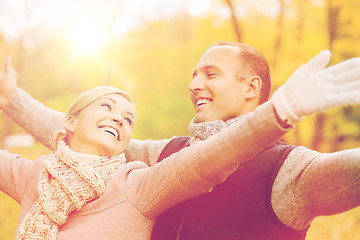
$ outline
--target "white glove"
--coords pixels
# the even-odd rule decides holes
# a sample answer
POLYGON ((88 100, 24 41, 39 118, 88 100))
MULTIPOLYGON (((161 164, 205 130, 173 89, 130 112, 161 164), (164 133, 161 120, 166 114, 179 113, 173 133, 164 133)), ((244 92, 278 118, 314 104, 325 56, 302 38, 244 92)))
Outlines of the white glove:
POLYGON ((330 51, 324 50, 312 59, 306 64, 295 71, 284 85, 279 88, 273 95, 272 100, 275 108, 280 118, 289 124, 292 125, 301 120, 307 115, 325 110, 329 108, 338 106, 356 104, 360 103, 360 58, 354 58, 332 66, 327 68, 324 67, 329 63, 331 55, 330 51))

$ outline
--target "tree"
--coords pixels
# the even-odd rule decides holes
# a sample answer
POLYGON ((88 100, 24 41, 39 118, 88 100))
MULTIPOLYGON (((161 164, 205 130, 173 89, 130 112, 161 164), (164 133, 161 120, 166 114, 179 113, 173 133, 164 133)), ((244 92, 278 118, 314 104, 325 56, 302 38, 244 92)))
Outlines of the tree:
MULTIPOLYGON (((297 0, 296 2, 297 10, 296 8, 297 15, 295 31, 295 37, 296 45, 300 47, 295 48, 295 55, 296 59, 301 59, 302 50, 301 46, 302 46, 304 32, 305 16, 305 4, 308 2, 304 0, 297 0)), ((294 132, 295 140, 294 144, 299 145, 301 145, 300 128, 300 126, 298 126, 294 128, 294 132)), ((284 1, 280 0, 278 0, 282 2, 284 1)))
MULTIPOLYGON (((327 28, 328 32, 328 47, 331 51, 332 50, 334 41, 337 38, 338 18, 341 9, 341 5, 338 0, 327 0, 326 3, 327 10, 328 16, 327 22, 328 24, 327 28)), ((318 150, 322 149, 322 145, 324 142, 324 136, 326 117, 326 113, 319 113, 316 117, 315 122, 315 126, 312 143, 312 148, 316 150, 318 150)))
POLYGON ((231 18, 233 25, 234 31, 236 35, 237 42, 242 42, 242 35, 241 31, 236 14, 236 12, 233 5, 231 0, 226 0, 226 2, 231 12, 231 18))
POLYGON ((272 66, 275 67, 278 61, 278 59, 280 55, 280 51, 282 43, 283 32, 284 28, 284 23, 285 5, 285 0, 278 0, 279 8, 279 13, 277 19, 277 32, 275 40, 274 51, 273 57, 272 60, 272 66))

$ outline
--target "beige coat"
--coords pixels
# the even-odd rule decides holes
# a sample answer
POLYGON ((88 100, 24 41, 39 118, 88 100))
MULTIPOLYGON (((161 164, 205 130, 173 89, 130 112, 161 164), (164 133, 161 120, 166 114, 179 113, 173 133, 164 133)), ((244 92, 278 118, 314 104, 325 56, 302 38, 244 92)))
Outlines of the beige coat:
MULTIPOLYGON (((103 196, 87 204, 78 212, 73 212, 66 223, 59 228, 58 239, 82 239, 93 240, 129 239, 134 240, 149 239, 155 218, 162 212, 177 203, 197 196, 209 190, 214 186, 224 181, 238 166, 252 158, 264 148, 288 131, 282 128, 276 121, 271 102, 269 102, 236 123, 205 141, 198 143, 175 154, 158 164, 151 167, 140 161, 129 162, 120 166, 112 176, 103 196)), ((43 156, 34 162, 9 153, 5 151, 0 151, 0 189, 12 197, 21 204, 19 224, 38 198, 37 187, 39 172, 42 167, 42 159, 48 156, 43 156)))

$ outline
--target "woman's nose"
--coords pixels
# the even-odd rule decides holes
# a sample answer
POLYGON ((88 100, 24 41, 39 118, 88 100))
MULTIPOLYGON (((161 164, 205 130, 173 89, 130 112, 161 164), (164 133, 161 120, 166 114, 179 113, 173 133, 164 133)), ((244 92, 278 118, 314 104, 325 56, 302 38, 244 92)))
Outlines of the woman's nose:
POLYGON ((124 121, 124 119, 122 115, 116 115, 112 118, 112 122, 113 121, 121 126, 122 126, 122 125, 124 121))

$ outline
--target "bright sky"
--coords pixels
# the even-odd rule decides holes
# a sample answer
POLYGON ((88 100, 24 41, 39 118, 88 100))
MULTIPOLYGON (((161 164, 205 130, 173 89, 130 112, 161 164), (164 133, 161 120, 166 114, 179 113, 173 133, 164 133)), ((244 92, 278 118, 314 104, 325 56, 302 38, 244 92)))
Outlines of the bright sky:
POLYGON ((145 20, 149 19, 166 18, 182 11, 195 15, 199 15, 209 10, 212 0, 90 0, 0 0, 0 32, 6 40, 10 41, 21 38, 26 46, 30 46, 40 42, 42 38, 45 39, 51 34, 58 34, 73 40, 79 51, 86 51, 91 48, 97 49, 109 39, 109 35, 114 36, 120 35, 128 31, 139 23, 139 19, 145 20))
MULTIPOLYGON (((25 39, 24 44, 30 46, 41 41, 41 37, 47 38, 49 34, 62 34, 71 39, 77 44, 81 51, 91 47, 96 48, 108 40, 109 35, 116 36, 124 33, 136 26, 139 20, 156 19, 169 17, 180 12, 186 12, 192 15, 200 15, 210 12, 221 15, 229 15, 229 8, 222 8, 217 5, 221 0, 90 0, 0 0, 0 33, 9 41, 20 38, 25 39)), ((243 0, 241 1, 233 0, 233 4, 238 3, 236 6, 238 15, 243 16, 254 11, 262 12, 265 14, 275 14, 278 10, 277 0, 243 0)))
POLYGON ((198 15, 208 10, 211 0, 121 0, 94 0, 90 1, 86 0, 12 0, 0 0, 0 31, 4 33, 7 38, 14 38, 40 25, 45 29, 53 26, 60 25, 66 21, 71 21, 74 27, 79 26, 94 25, 95 22, 99 26, 109 25, 115 15, 116 19, 113 25, 113 29, 114 33, 121 33, 126 31, 135 25, 139 17, 152 19, 158 17, 168 17, 178 12, 183 9, 192 14, 198 15))

